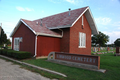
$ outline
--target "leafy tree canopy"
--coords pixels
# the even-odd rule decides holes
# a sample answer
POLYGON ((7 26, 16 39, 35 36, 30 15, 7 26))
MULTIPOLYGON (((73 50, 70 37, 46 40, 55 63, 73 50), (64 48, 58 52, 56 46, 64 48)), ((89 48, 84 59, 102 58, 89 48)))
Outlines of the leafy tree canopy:
POLYGON ((97 35, 93 35, 92 38, 92 43, 96 45, 102 46, 106 45, 104 44, 107 43, 109 40, 109 36, 99 31, 99 34, 97 35))
POLYGON ((120 47, 120 38, 118 38, 114 43, 116 47, 120 47))
POLYGON ((10 44, 11 43, 9 39, 7 39, 7 37, 3 29, 1 27, 1 31, 0 40, 0 45, 6 44, 10 44))

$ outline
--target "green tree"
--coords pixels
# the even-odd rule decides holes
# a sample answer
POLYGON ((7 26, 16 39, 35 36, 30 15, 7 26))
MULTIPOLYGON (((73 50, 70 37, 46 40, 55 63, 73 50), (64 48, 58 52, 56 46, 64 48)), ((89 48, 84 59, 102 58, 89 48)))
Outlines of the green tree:
POLYGON ((1 32, 0 41, 0 45, 2 45, 6 43, 7 43, 7 38, 6 34, 5 34, 3 29, 1 27, 1 32))
POLYGON ((114 43, 116 47, 120 47, 120 38, 118 38, 114 43))
POLYGON ((7 45, 11 44, 10 38, 9 40, 8 38, 6 43, 7 45))
POLYGON ((101 46, 105 46, 106 45, 105 42, 106 44, 109 40, 109 36, 99 31, 99 34, 97 35, 93 35, 92 38, 92 44, 99 45, 99 48, 101 46))

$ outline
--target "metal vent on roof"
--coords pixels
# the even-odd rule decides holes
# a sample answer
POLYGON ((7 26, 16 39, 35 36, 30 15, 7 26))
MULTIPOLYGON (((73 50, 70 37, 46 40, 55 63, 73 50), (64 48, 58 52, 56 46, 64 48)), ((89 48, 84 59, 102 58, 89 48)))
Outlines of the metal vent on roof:
POLYGON ((41 24, 40 24, 42 27, 42 19, 40 19, 41 24))
POLYGON ((69 17, 70 15, 71 7, 70 9, 69 7, 69 17))

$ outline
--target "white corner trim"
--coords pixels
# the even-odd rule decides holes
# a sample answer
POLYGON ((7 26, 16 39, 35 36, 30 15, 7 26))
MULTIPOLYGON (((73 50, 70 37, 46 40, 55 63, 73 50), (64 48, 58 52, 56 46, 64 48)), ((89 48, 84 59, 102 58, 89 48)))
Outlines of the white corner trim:
POLYGON ((72 23, 71 28, 80 18, 89 8, 88 6, 85 11, 84 9, 84 12, 72 23))
POLYGON ((46 36, 55 37, 62 38, 62 36, 60 35, 55 35, 43 33, 35 33, 38 35, 46 36))
POLYGON ((27 24, 21 19, 21 23, 22 21, 24 25, 25 24, 36 36, 36 32, 27 24))

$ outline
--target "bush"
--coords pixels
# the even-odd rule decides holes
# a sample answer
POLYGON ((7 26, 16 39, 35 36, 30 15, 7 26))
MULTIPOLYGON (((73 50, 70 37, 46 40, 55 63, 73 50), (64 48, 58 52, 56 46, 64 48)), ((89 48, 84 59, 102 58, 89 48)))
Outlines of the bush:
POLYGON ((18 59, 23 59, 30 58, 31 57, 31 53, 30 52, 20 51, 15 51, 11 49, 2 49, 1 51, 0 49, 0 54, 4 55, 18 59))
POLYGON ((0 48, 0 54, 2 54, 2 50, 0 48))
POLYGON ((13 50, 8 50, 7 52, 7 56, 14 57, 14 55, 15 51, 13 50))
POLYGON ((2 52, 3 55, 7 55, 7 49, 3 49, 2 52))
POLYGON ((30 52, 18 51, 16 51, 14 55, 15 58, 20 59, 30 58, 31 54, 30 52))

